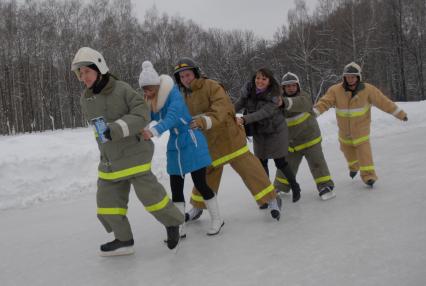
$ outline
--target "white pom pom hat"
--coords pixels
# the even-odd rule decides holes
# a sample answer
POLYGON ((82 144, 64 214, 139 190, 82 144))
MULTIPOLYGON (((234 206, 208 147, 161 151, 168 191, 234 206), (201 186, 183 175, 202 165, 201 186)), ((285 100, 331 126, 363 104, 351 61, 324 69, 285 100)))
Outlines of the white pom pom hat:
POLYGON ((158 85, 160 85, 160 78, 157 72, 154 68, 152 63, 149 61, 144 61, 142 64, 142 71, 139 78, 139 85, 141 88, 145 86, 158 85))

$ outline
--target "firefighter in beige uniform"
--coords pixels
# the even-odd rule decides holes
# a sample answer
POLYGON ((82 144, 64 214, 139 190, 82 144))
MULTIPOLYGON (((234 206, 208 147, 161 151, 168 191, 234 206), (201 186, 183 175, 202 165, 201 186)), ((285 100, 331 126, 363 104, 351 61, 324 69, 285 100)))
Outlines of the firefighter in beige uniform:
MULTIPOLYGON (((303 157, 306 158, 309 168, 317 186, 320 198, 324 201, 335 197, 334 186, 321 146, 321 132, 319 126, 312 109, 313 105, 311 97, 300 89, 300 84, 298 76, 288 71, 283 77, 281 83, 283 90, 283 103, 282 107, 286 110, 285 115, 288 127, 289 139, 289 153, 287 160, 292 171, 296 174, 303 157)), ((278 168, 274 184, 280 191, 288 192, 290 188, 288 180, 278 168)))
POLYGON ((83 112, 90 122, 95 118, 103 117, 109 127, 101 134, 97 134, 97 141, 100 152, 100 160, 98 168, 97 215, 107 232, 113 232, 116 239, 101 246, 101 256, 133 254, 133 237, 130 225, 126 215, 130 188, 130 184, 134 187, 136 194, 147 210, 161 223, 165 226, 167 231, 169 248, 175 248, 179 239, 179 225, 183 223, 185 217, 173 204, 162 186, 151 172, 151 162, 154 149, 152 141, 143 141, 139 136, 139 130, 145 127, 150 121, 149 110, 142 96, 135 91, 127 84, 118 80, 111 75, 103 57, 99 52, 87 47, 82 47, 76 54, 72 63, 72 69, 80 80, 84 82, 86 88, 80 99, 83 112), (104 142, 100 140, 104 137, 110 140, 104 142))
MULTIPOLYGON (((191 123, 191 128, 200 128, 206 137, 210 154, 213 160, 212 165, 208 167, 206 173, 208 186, 217 194, 224 166, 229 163, 232 168, 239 174, 246 185, 249 189, 258 205, 267 204, 271 212, 271 216, 278 220, 280 216, 280 207, 275 190, 264 170, 259 160, 250 151, 247 144, 244 128, 236 123, 234 107, 224 89, 218 82, 202 77, 199 66, 190 58, 182 58, 175 67, 174 76, 183 94, 191 115, 195 118, 191 123)), ((193 207, 186 216, 186 220, 195 220, 200 216, 205 205, 202 197, 194 187, 191 199, 193 207)))
POLYGON ((331 86, 323 97, 317 103, 314 107, 314 112, 318 115, 326 111, 331 107, 335 107, 339 134, 340 148, 346 158, 350 172, 350 177, 354 178, 359 170, 363 182, 372 187, 377 178, 373 161, 370 142, 371 106, 373 105, 385 112, 390 113, 400 120, 407 121, 407 114, 373 85, 363 82, 361 72, 360 66, 353 62, 344 67, 343 76, 343 82, 331 86))

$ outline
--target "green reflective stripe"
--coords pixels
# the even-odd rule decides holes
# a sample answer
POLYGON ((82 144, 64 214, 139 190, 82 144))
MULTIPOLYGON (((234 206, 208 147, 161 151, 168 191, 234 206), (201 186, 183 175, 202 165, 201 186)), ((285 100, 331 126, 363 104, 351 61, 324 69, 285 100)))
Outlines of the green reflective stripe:
POLYGON ((204 201, 203 197, 198 195, 192 194, 192 195, 191 197, 193 201, 200 202, 204 202, 204 201))
POLYGON ((242 148, 232 153, 215 160, 212 162, 212 166, 215 167, 231 160, 249 151, 249 149, 247 145, 242 148))
POLYGON ((315 183, 317 184, 329 181, 331 180, 331 176, 322 176, 324 177, 320 177, 315 179, 315 183))
POLYGON ((104 215, 121 215, 125 216, 127 213, 127 209, 121 208, 98 208, 97 210, 97 214, 104 215))
POLYGON ((277 176, 276 179, 278 181, 281 183, 288 185, 289 185, 289 183, 287 179, 283 178, 277 176))
POLYGON ((315 138, 315 139, 303 144, 293 147, 288 146, 288 151, 291 152, 302 151, 300 150, 306 149, 315 145, 321 142, 322 138, 320 135, 319 137, 315 138))
POLYGON ((369 135, 355 139, 344 139, 340 137, 339 136, 339 141, 347 145, 356 145, 358 144, 369 140, 369 135))
POLYGON ((369 165, 371 166, 361 166, 360 169, 362 171, 374 171, 375 169, 374 165, 369 165))
POLYGON ((149 162, 149 163, 118 171, 109 173, 104 172, 100 171, 98 173, 99 178, 107 180, 113 180, 129 176, 148 171, 151 169, 151 162, 149 162))
POLYGON ((287 119, 287 123, 288 127, 291 127, 300 124, 306 120, 310 117, 310 114, 306 112, 301 117, 292 119, 290 118, 287 119))
POLYGON ((355 161, 348 162, 348 166, 351 166, 359 162, 357 161, 359 160, 355 160, 355 161))
POLYGON ((254 197, 256 201, 259 200, 265 196, 269 193, 273 191, 275 190, 273 189, 275 189, 273 185, 272 184, 266 188, 254 196, 254 197))
POLYGON ((363 115, 368 112, 369 108, 370 110, 370 105, 368 105, 362 108, 348 109, 342 109, 336 108, 336 114, 341 117, 350 117, 348 118, 358 117, 363 115))
POLYGON ((152 212, 160 210, 166 207, 170 200, 168 196, 166 195, 160 202, 149 206, 146 206, 145 208, 148 212, 152 212))

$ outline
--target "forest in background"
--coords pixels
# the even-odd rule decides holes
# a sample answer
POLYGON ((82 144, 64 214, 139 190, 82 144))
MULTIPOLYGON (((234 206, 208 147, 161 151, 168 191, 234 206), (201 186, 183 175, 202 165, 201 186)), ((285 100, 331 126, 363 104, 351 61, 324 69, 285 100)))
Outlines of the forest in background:
POLYGON ((103 54, 112 73, 136 88, 143 60, 151 60, 159 73, 171 74, 175 63, 182 56, 192 56, 201 66, 207 76, 222 82, 232 96, 237 98, 241 87, 259 67, 266 66, 272 69, 279 80, 288 70, 298 74, 301 80, 302 88, 309 92, 314 100, 324 94, 327 88, 340 80, 343 67, 353 60, 363 67, 363 79, 377 86, 394 101, 417 101, 426 99, 426 0, 320 0, 311 14, 303 0, 296 0, 281 27, 270 27, 276 31, 272 42, 257 36, 251 31, 241 30, 226 31, 218 29, 204 29, 189 19, 160 13, 155 7, 148 7, 143 21, 137 20, 130 0, 72 0, 68 1, 52 0, 0 0, 0 134, 5 135, 85 126, 86 122, 80 110, 79 97, 83 88, 70 68, 72 60, 79 47, 90 46, 103 54))

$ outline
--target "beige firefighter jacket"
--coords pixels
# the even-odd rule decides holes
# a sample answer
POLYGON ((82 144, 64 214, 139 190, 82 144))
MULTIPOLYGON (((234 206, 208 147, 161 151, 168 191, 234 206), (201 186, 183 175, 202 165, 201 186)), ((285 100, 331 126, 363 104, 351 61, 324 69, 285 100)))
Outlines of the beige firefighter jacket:
POLYGON ((207 139, 210 153, 213 161, 211 165, 216 166, 224 164, 237 157, 249 151, 246 142, 246 138, 244 128, 236 123, 234 107, 229 97, 222 86, 216 81, 204 78, 201 78, 191 81, 191 91, 183 90, 186 103, 193 118, 203 118, 203 132, 207 139))
POLYGON ((384 95, 381 91, 371 84, 361 82, 355 92, 345 90, 343 83, 336 84, 330 87, 326 93, 314 106, 314 112, 318 115, 328 110, 329 108, 334 107, 336 112, 336 117, 339 130, 339 141, 347 145, 351 145, 355 146, 360 144, 369 140, 371 120, 371 107, 375 106, 383 111, 393 115, 399 119, 403 120, 406 116, 405 112, 393 102, 384 95))

